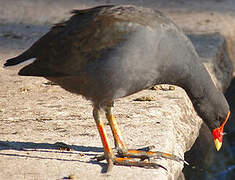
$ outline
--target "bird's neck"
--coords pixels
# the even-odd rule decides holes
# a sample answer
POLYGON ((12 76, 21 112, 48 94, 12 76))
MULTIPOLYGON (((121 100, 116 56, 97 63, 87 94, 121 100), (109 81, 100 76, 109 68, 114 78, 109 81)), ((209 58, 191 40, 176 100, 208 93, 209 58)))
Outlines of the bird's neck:
POLYGON ((189 69, 191 70, 187 72, 189 73, 185 73, 185 78, 183 78, 179 81, 181 86, 184 88, 187 94, 191 100, 195 108, 196 108, 196 104, 201 102, 204 101, 210 100, 211 97, 216 95, 218 92, 218 91, 210 76, 208 71, 206 69, 203 64, 200 64, 198 63, 194 65, 195 66, 189 69))
POLYGON ((200 117, 203 118, 202 112, 205 111, 197 104, 207 103, 209 106, 211 102, 211 99, 219 93, 220 93, 215 86, 208 72, 204 66, 203 64, 198 62, 200 60, 196 59, 193 61, 187 67, 187 65, 170 68, 171 72, 171 73, 167 72, 167 78, 165 77, 167 80, 169 84, 174 84, 181 87, 185 90, 191 101, 192 102, 195 109, 200 117))

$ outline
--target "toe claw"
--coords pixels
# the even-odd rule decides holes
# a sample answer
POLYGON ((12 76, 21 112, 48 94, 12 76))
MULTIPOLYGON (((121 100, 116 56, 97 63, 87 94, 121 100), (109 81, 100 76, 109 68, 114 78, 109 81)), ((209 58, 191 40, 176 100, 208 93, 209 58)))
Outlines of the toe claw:
POLYGON ((187 161, 183 160, 184 163, 189 166, 189 163, 187 161))
POLYGON ((160 152, 156 152, 157 155, 153 158, 155 159, 162 158, 169 159, 179 162, 183 162, 188 165, 189 165, 189 163, 183 159, 175 155, 167 153, 160 152))
POLYGON ((163 166, 159 164, 154 163, 150 163, 150 167, 153 168, 162 168, 167 171, 168 171, 167 168, 166 168, 163 166))

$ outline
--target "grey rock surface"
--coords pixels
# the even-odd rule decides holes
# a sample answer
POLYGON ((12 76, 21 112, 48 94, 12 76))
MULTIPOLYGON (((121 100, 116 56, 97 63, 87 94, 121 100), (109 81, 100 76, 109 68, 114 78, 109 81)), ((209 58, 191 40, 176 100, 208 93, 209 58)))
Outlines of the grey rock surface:
POLYGON ((229 86, 232 78, 233 70, 233 65, 228 55, 228 52, 225 38, 220 34, 218 33, 212 33, 210 34, 206 34, 200 35, 190 34, 189 37, 193 43, 195 48, 197 52, 200 57, 200 59, 207 69, 211 76, 213 81, 216 85, 217 88, 221 91, 225 93, 225 92, 229 86))
MULTIPOLYGON (((15 75, 16 71, 8 71, 0 69, 0 114, 1 139, 0 144, 0 179, 61 179, 73 174, 79 179, 176 179, 182 176, 183 164, 167 160, 155 160, 160 164, 167 168, 168 172, 163 169, 144 169, 140 168, 115 166, 112 172, 108 175, 99 173, 106 164, 102 163, 90 162, 91 157, 102 153, 102 148, 92 115, 92 108, 89 102, 78 96, 66 92, 57 86, 51 86, 44 78, 19 77, 15 75), (60 151, 54 144, 59 141, 71 145, 74 150, 69 152, 60 151)), ((155 144, 155 150, 176 154, 181 157, 191 148, 198 135, 202 121, 195 112, 189 99, 183 89, 177 87, 174 91, 159 91, 146 90, 136 94, 116 101, 115 110, 116 117, 119 121, 129 148, 139 148, 155 144), (137 102, 132 100, 144 96, 152 96, 154 101, 146 102, 137 102)), ((7 2, 3 0, 0 4, 1 25, 0 30, 0 55, 1 59, 9 58, 21 52, 48 30, 48 26, 43 25, 62 20, 70 9, 86 7, 105 3, 105 1, 71 1, 67 2, 61 0, 56 3, 48 0, 38 1, 21 0, 17 1, 11 0, 7 2), (27 24, 17 24, 23 22, 27 24)), ((231 68, 226 52, 223 36, 211 35, 206 35, 207 40, 203 41, 204 37, 192 35, 191 38, 203 62, 210 62, 209 70, 219 89, 225 90, 231 80, 231 68), (208 46, 212 48, 203 49, 208 46)), ((141 0, 136 3, 141 5, 141 0)))

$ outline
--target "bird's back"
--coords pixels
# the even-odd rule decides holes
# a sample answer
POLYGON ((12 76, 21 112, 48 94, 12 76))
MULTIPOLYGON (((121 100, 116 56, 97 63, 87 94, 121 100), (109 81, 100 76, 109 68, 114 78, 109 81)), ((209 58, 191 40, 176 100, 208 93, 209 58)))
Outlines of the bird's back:
MULTIPOLYGON (((161 28, 157 27, 163 24, 170 24, 169 20, 159 12, 150 9, 132 6, 103 6, 85 10, 77 10, 73 11, 73 16, 67 21, 58 24, 51 28, 51 30, 36 42, 24 53, 31 57, 35 57, 36 61, 31 65, 25 68, 19 72, 20 75, 33 76, 52 76, 55 74, 57 77, 59 74, 63 76, 68 75, 77 75, 77 73, 86 71, 88 66, 94 65, 95 66, 108 56, 112 56, 113 51, 124 44, 129 42, 134 43, 142 43, 140 42, 135 42, 131 39, 136 32, 149 30, 150 32, 161 28)), ((138 46, 138 44, 133 44, 133 46, 138 46)))
MULTIPOLYGON (((58 24, 51 28, 51 30, 35 43, 27 50, 19 56, 25 57, 36 58, 36 61, 20 70, 18 75, 29 76, 42 76, 56 82, 69 91, 81 94, 90 99, 99 99, 104 100, 117 98, 125 96, 146 88, 165 79, 165 73, 172 70, 177 71, 186 63, 183 61, 191 61, 190 57, 184 57, 194 55, 194 49, 187 38, 177 27, 174 23, 158 11, 147 8, 125 5, 115 6, 111 5, 97 7, 90 9, 73 11, 73 16, 67 21, 58 24)), ((9 59, 8 63, 12 62, 9 59)))

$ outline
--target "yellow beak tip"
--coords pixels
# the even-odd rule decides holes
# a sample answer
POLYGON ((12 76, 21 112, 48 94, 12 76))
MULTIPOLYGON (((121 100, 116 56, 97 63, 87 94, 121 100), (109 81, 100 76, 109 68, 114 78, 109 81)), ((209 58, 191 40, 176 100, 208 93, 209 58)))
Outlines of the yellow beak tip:
POLYGON ((220 141, 217 139, 214 140, 217 151, 219 151, 220 150, 222 146, 222 142, 218 142, 220 141))

